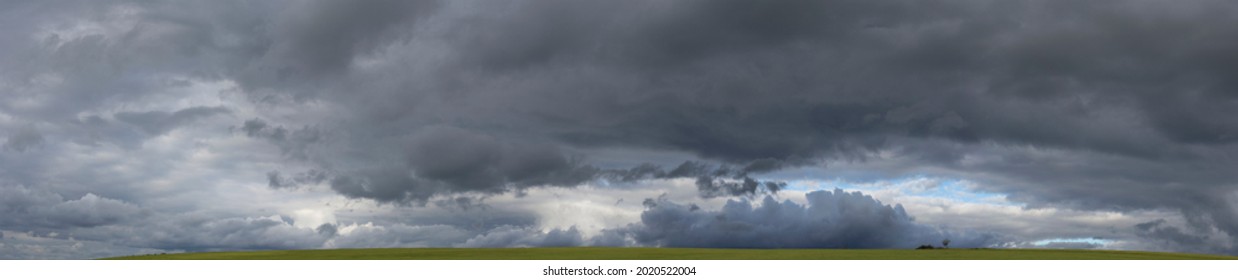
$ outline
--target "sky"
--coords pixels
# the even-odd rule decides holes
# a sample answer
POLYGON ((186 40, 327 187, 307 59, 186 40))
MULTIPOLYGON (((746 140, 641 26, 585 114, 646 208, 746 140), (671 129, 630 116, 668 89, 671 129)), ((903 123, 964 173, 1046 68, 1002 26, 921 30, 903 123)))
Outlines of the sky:
POLYGON ((0 259, 79 259, 138 254, 246 250, 393 247, 511 247, 592 246, 762 248, 911 248, 950 241, 953 248, 1066 248, 1187 252, 1238 255, 1238 48, 1238 5, 1230 1, 586 1, 572 0, 504 1, 18 1, 0 2, 0 259))

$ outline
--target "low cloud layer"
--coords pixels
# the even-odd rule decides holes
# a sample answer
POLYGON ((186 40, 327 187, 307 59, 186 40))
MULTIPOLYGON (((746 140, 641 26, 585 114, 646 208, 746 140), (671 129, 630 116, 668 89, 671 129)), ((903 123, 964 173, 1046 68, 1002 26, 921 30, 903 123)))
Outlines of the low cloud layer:
POLYGON ((150 215, 149 211, 144 211, 137 206, 118 200, 100 197, 89 193, 77 199, 66 199, 57 194, 41 190, 22 187, 0 187, 0 201, 2 205, 0 212, 4 217, 0 219, 0 225, 17 228, 32 228, 65 229, 80 227, 86 228, 110 225, 143 218, 150 215))
POLYGON ((1004 246, 1009 241, 997 234, 946 230, 916 223, 901 205, 888 205, 860 192, 850 192, 837 189, 831 191, 816 191, 807 193, 805 205, 788 200, 780 201, 771 196, 765 196, 760 202, 744 200, 728 200, 721 209, 711 210, 703 209, 695 204, 679 204, 664 198, 646 200, 643 204, 646 208, 640 215, 639 222, 600 230, 598 234, 586 238, 575 228, 543 230, 505 226, 467 240, 462 247, 551 247, 574 246, 630 246, 716 248, 843 248, 862 249, 885 248, 913 248, 923 245, 937 246, 944 240, 951 240, 951 246, 969 248, 1004 246))
POLYGON ((641 215, 641 222, 626 229, 640 245, 663 247, 781 248, 914 248, 920 245, 936 245, 949 238, 956 247, 988 247, 998 244, 1000 240, 991 235, 968 233, 951 233, 916 223, 900 205, 887 205, 859 192, 847 192, 837 189, 833 191, 814 191, 806 194, 807 203, 802 205, 789 201, 781 202, 767 195, 757 207, 747 201, 730 200, 720 211, 701 210, 693 205, 681 205, 665 200, 649 202, 649 209, 641 215))

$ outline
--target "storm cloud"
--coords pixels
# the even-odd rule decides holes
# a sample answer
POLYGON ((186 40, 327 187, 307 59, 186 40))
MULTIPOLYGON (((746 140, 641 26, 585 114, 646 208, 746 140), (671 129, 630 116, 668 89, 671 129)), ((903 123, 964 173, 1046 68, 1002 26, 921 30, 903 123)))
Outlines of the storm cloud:
MULTIPOLYGON (((9 1, 0 7, 0 155, 0 230, 22 234, 22 243, 55 242, 50 232, 71 233, 103 249, 130 252, 354 246, 561 246, 598 244, 729 247, 902 247, 953 234, 909 219, 916 214, 847 191, 812 192, 794 181, 888 181, 921 175, 972 181, 969 191, 1002 195, 1004 202, 1039 209, 1127 214, 1147 219, 1110 225, 1116 233, 1097 232, 1072 238, 1106 235, 1139 249, 1238 253, 1238 119, 1231 116, 1238 108, 1238 5, 1223 1, 767 1, 363 1, 197 1, 168 3, 132 1, 9 1), (470 206, 547 189, 574 191, 586 187, 634 191, 688 178, 697 193, 691 201, 660 200, 657 193, 606 202, 618 210, 650 197, 638 224, 602 229, 528 223, 554 217, 537 217, 475 229, 399 209, 449 208, 454 200, 470 206), (297 225, 280 217, 322 210, 321 218, 348 215, 350 220, 297 225), (811 192, 803 203, 773 199, 789 191, 811 192), (176 231, 181 225, 215 237, 176 231)), ((986 246, 998 241, 981 238, 951 236, 959 246, 986 246)), ((995 233, 1013 245, 1036 241, 1009 239, 1029 231, 995 233)))
POLYGON ((693 205, 686 206, 663 200, 646 204, 650 208, 641 214, 641 222, 626 229, 635 241, 648 246, 669 247, 777 248, 914 248, 920 245, 934 245, 949 238, 956 247, 987 247, 999 244, 1001 240, 990 234, 964 233, 951 233, 916 223, 900 205, 887 205, 859 192, 847 192, 837 189, 833 191, 814 191, 806 194, 807 204, 803 205, 788 201, 779 201, 768 195, 755 208, 750 201, 730 200, 718 211, 699 210, 693 205))

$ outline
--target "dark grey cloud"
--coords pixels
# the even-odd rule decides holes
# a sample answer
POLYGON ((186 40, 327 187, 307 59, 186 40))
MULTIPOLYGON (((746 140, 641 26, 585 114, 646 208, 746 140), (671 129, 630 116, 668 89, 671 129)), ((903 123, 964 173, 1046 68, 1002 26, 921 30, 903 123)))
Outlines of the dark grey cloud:
MULTIPOLYGON (((1157 241, 1175 245, 1174 247, 1180 247, 1191 248, 1199 252, 1201 248, 1207 246, 1208 236, 1193 235, 1185 232, 1181 229, 1171 225, 1167 225, 1165 220, 1162 219, 1134 225, 1137 235, 1157 241)), ((1215 252, 1215 250, 1223 248, 1209 248, 1212 250, 1205 250, 1215 252)))
POLYGON ((271 171, 267 173, 268 186, 274 188, 292 188, 308 184, 320 184, 327 180, 329 175, 326 172, 312 169, 304 172, 294 174, 287 177, 283 175, 278 171, 271 171))
POLYGON ((450 127, 432 127, 418 134, 411 142, 408 149, 408 164, 417 177, 449 185, 462 190, 485 192, 502 191, 509 184, 519 187, 542 185, 561 185, 572 186, 590 179, 595 171, 592 167, 581 165, 571 159, 557 147, 543 143, 524 143, 512 141, 500 142, 495 137, 450 127))
POLYGON ((652 164, 646 163, 627 169, 614 169, 600 170, 596 176, 598 179, 611 180, 618 182, 633 182, 652 179, 662 179, 693 178, 701 196, 705 198, 740 196, 752 196, 762 194, 775 194, 780 190, 786 187, 786 182, 778 181, 763 181, 750 177, 755 173, 762 173, 777 169, 778 162, 771 160, 760 160, 747 165, 742 168, 736 168, 725 164, 719 165, 713 165, 697 161, 686 161, 672 168, 665 168, 652 164))
POLYGON ((309 160, 312 152, 310 150, 312 146, 323 140, 323 133, 316 127, 305 125, 300 128, 287 128, 282 125, 277 125, 269 124, 264 120, 255 118, 255 119, 246 120, 238 129, 248 137, 266 140, 279 148, 282 154, 286 157, 297 160, 309 160))
MULTIPOLYGON (((757 208, 747 201, 731 200, 719 211, 701 211, 685 205, 663 200, 645 204, 648 208, 641 216, 641 222, 622 230, 638 243, 650 246, 681 247, 775 248, 912 248, 924 244, 935 244, 948 237, 956 247, 990 247, 1002 241, 995 235, 963 232, 952 233, 914 222, 901 205, 887 205, 859 192, 836 191, 817 191, 806 194, 807 204, 801 205, 788 200, 780 202, 767 195, 757 208)), ((602 234, 603 243, 613 243, 617 238, 602 234)))
POLYGON ((346 74, 356 57, 372 52, 392 41, 406 39, 412 35, 407 33, 421 17, 436 10, 440 4, 434 0, 406 1, 378 0, 367 0, 358 2, 344 3, 333 1, 310 1, 287 7, 269 22, 263 22, 267 34, 261 35, 261 52, 252 63, 241 69, 237 78, 246 86, 256 89, 302 88, 319 84, 316 80, 334 78, 346 74))
POLYGON ((225 4, 218 6, 188 3, 189 7, 171 7, 157 3, 146 5, 125 1, 55 2, 22 1, 13 3, 6 16, 12 23, 4 32, 5 38, 13 38, 1 43, 6 51, 3 60, 7 65, 3 79, 7 101, 0 108, 8 115, 51 122, 59 122, 74 118, 80 113, 129 104, 145 103, 181 86, 175 81, 187 78, 217 79, 221 71, 233 66, 237 49, 224 46, 228 32, 252 32, 253 26, 226 26, 246 21, 236 19, 247 14, 225 4), (21 98, 28 102, 12 102, 21 98))
POLYGON ((485 198, 475 198, 464 196, 458 197, 436 200, 434 203, 437 207, 448 209, 453 209, 467 212, 468 211, 476 209, 481 210, 491 210, 492 208, 488 205, 484 203, 485 198))
MULTIPOLYGON (((511 38, 545 38, 562 44, 524 44, 519 52, 485 43, 461 53, 461 64, 534 81, 472 80, 483 85, 460 85, 467 94, 453 98, 479 103, 493 102, 512 109, 468 120, 490 124, 523 125, 523 129, 541 131, 569 144, 586 147, 631 146, 688 151, 705 158, 742 163, 771 158, 795 165, 823 158, 872 160, 876 150, 896 150, 909 167, 920 164, 966 171, 977 167, 998 177, 991 190, 1014 194, 1016 201, 1090 209, 1179 209, 1187 216, 1222 217, 1195 220, 1234 235, 1232 201, 1215 199, 1232 195, 1234 147, 1225 133, 1235 129, 1224 115, 1233 108, 1224 65, 1231 60, 1213 51, 1233 44, 1226 36, 1194 36, 1180 41, 1178 34, 1231 34, 1238 30, 1223 27, 1233 8, 1213 2, 1166 6, 1149 1, 1100 6, 1065 2, 1011 3, 835 2, 775 4, 714 2, 659 6, 656 13, 632 17, 643 19, 627 27, 616 27, 604 17, 589 17, 563 30, 544 28, 573 16, 535 17, 513 12, 496 29, 518 33, 511 38), (1203 57, 1215 58, 1201 68, 1196 63, 1203 57), (985 165, 968 165, 979 155, 985 165), (838 17, 797 15, 838 13, 838 17), (554 30, 554 37, 536 36, 554 30), (1061 159, 1080 163, 1059 165, 1061 159)), ((604 5, 578 5, 576 15, 611 8, 604 5)))
POLYGON ((328 237, 333 237, 338 236, 338 227, 333 224, 326 223, 319 226, 314 230, 319 234, 328 237))
MULTIPOLYGON (((759 193, 774 193, 786 186, 784 182, 762 181, 751 178, 750 173, 769 171, 774 163, 759 161, 741 168, 688 161, 670 169, 650 164, 644 164, 627 169, 604 169, 582 162, 581 157, 565 151, 557 145, 546 142, 512 139, 501 140, 493 135, 454 127, 434 126, 423 129, 406 140, 403 162, 362 170, 337 170, 330 182, 331 188, 349 197, 373 199, 382 202, 426 204, 433 196, 457 193, 494 194, 538 186, 554 186, 569 187, 600 179, 628 182, 655 179, 694 178, 704 197, 755 195, 759 193)), ((303 181, 320 181, 328 175, 318 170, 315 174, 302 174, 293 179, 285 179, 277 172, 268 173, 268 185, 275 187, 293 186, 303 181)), ((240 129, 252 137, 264 137, 270 126, 259 120, 249 120, 240 129)), ((276 138, 277 133, 271 133, 267 138, 276 138)))
POLYGON ((43 136, 32 126, 29 126, 18 130, 9 136, 3 146, 5 148, 12 151, 23 152, 28 149, 36 147, 44 142, 43 136))

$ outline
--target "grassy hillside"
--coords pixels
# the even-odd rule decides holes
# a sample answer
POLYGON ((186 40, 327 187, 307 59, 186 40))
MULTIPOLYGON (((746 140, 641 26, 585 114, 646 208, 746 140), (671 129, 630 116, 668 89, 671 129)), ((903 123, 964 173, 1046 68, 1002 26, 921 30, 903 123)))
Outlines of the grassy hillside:
POLYGON ((266 251, 194 253, 119 257, 110 259, 141 260, 315 260, 322 259, 345 260, 1222 260, 1234 260, 1238 258, 1229 256, 1129 251, 1073 250, 990 249, 904 250, 791 249, 708 249, 686 248, 620 248, 586 247, 582 248, 484 248, 472 249, 450 248, 402 248, 266 251))

